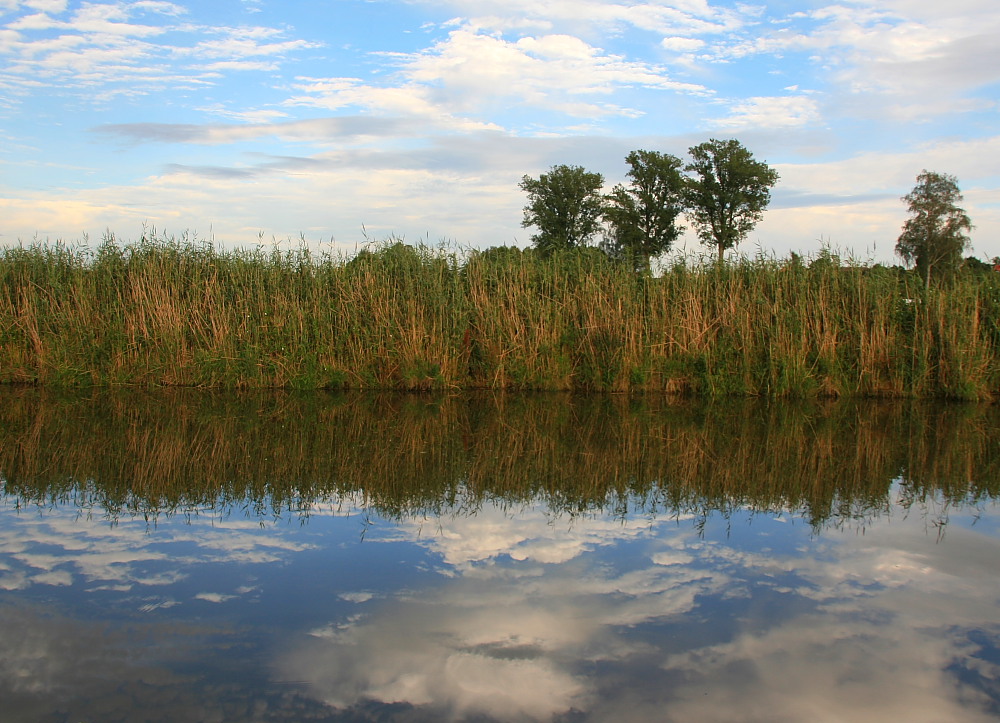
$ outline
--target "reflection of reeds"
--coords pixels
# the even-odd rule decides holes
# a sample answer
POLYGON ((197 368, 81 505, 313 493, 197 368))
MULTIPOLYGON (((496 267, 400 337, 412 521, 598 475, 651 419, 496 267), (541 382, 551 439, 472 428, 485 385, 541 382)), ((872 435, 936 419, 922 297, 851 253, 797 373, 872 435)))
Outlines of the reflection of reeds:
POLYGON ((393 244, 351 259, 293 251, 224 251, 177 241, 145 241, 132 245, 103 244, 94 252, 57 245, 0 250, 0 382, 35 382, 53 385, 125 384, 247 388, 354 388, 412 390, 466 388, 682 392, 704 396, 751 395, 805 398, 831 396, 992 398, 1000 389, 1000 287, 990 275, 963 275, 945 289, 927 291, 909 274, 879 267, 843 267, 824 256, 807 266, 798 261, 752 260, 725 266, 672 266, 659 278, 640 277, 596 254, 572 253, 545 259, 513 249, 471 254, 466 260, 444 251, 393 244))
POLYGON ((191 390, 62 394, 35 388, 7 388, 0 399, 0 470, 7 496, 25 504, 71 502, 115 516, 124 513, 154 515, 184 510, 244 510, 249 516, 307 512, 314 505, 340 502, 364 506, 390 518, 476 508, 488 500, 510 505, 543 502, 555 513, 648 511, 675 514, 748 509, 802 513, 815 525, 877 514, 888 506, 892 481, 901 480, 913 500, 934 494, 962 504, 1000 495, 1000 416, 992 406, 925 407, 915 403, 829 402, 822 405, 746 401, 723 404, 670 404, 657 397, 583 396, 548 394, 431 396, 388 394, 358 395, 200 392, 191 390))

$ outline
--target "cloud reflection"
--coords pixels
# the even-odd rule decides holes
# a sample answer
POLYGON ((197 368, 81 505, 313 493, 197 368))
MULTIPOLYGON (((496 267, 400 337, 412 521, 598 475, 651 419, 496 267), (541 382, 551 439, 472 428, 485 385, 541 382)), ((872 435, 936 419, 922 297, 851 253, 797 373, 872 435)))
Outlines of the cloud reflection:
POLYGON ((23 590, 36 585, 72 585, 80 582, 92 590, 128 591, 134 588, 169 587, 187 578, 189 570, 196 566, 223 563, 238 564, 288 561, 292 554, 313 547, 308 543, 291 540, 279 534, 262 534, 257 522, 235 521, 193 525, 174 525, 152 536, 141 519, 102 527, 55 510, 35 517, 10 515, 0 527, 0 590, 23 590))
MULTIPOLYGON (((55 511, 31 518, 7 516, 0 529, 0 590, 16 591, 71 585, 114 593, 149 626, 149 640, 171 640, 183 627, 182 663, 208 652, 213 636, 242 641, 226 625, 241 625, 247 593, 273 596, 279 586, 308 573, 316 578, 307 623, 284 620, 278 650, 270 643, 239 663, 270 676, 269 691, 296 690, 295 704, 334 718, 371 715, 400 720, 603 721, 767 720, 992 720, 997 714, 1000 635, 994 567, 1000 548, 991 510, 979 510, 983 523, 963 527, 956 513, 943 542, 923 516, 889 517, 860 531, 828 529, 818 536, 811 526, 763 516, 710 519, 703 529, 686 520, 616 519, 598 515, 555 519, 538 506, 515 511, 485 504, 475 515, 375 524, 367 537, 346 549, 332 530, 358 523, 316 513, 306 538, 240 521, 166 522, 151 535, 140 524, 98 525, 55 511), (433 560, 418 575, 384 585, 344 573, 347 562, 368 565, 417 547, 433 560), (256 568, 253 586, 199 587, 197 568, 220 569, 235 562, 272 562, 256 568), (187 608, 218 614, 223 626, 178 623, 187 608), (311 569, 303 559, 322 548, 325 566, 311 569)), ((100 625, 0 605, 5 690, 25 701, 25 712, 49 691, 74 689, 96 701, 113 693, 93 686, 92 671, 128 668, 129 626, 115 623, 116 635, 102 637, 100 625)), ((146 675, 190 705, 173 662, 152 656, 122 673, 140 706, 146 675)), ((266 719, 248 710, 245 720, 266 719)), ((287 618, 286 608, 268 609, 287 618)))
POLYGON ((998 640, 997 589, 988 565, 1000 552, 1000 541, 969 529, 952 528, 947 544, 940 544, 918 518, 896 520, 860 535, 846 531, 811 540, 808 528, 755 522, 766 529, 736 529, 731 533, 769 546, 751 551, 738 540, 701 539, 688 527, 664 523, 634 527, 603 519, 580 519, 567 526, 531 512, 513 517, 493 509, 471 518, 440 520, 436 531, 411 529, 415 541, 436 551, 453 575, 441 583, 386 599, 357 598, 356 613, 317 629, 283 656, 277 666, 279 678, 306 682, 315 697, 339 709, 361 708, 375 704, 408 704, 430 719, 463 720, 477 716, 499 721, 548 720, 571 714, 578 720, 670 721, 739 719, 748 721, 849 720, 989 720, 996 712, 988 682, 1000 676, 976 639, 998 640))

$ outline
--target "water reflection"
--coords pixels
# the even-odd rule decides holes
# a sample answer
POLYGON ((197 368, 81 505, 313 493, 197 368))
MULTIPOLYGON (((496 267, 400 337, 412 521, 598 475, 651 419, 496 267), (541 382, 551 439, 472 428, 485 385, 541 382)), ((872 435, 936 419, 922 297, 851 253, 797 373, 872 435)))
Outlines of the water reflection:
POLYGON ((318 698, 345 709, 367 700, 402 701, 432 707, 439 716, 460 719, 484 713, 503 720, 542 719, 574 711, 586 720, 807 720, 986 720, 997 699, 995 557, 1000 547, 962 536, 978 552, 968 576, 951 573, 952 556, 928 554, 923 530, 906 529, 893 540, 852 538, 843 545, 822 546, 804 558, 800 551, 745 552, 722 542, 696 542, 671 528, 644 539, 622 560, 623 550, 600 550, 596 556, 554 566, 534 562, 477 566, 426 594, 388 600, 351 619, 339 619, 311 631, 313 637, 283 655, 278 667, 289 679, 306 680, 318 698))
POLYGON ((1000 534, 997 508, 1000 418, 992 407, 877 404, 690 406, 621 398, 224 395, 183 392, 66 396, 20 388, 0 391, 0 471, 5 493, 0 522, 0 696, 15 720, 552 720, 567 721, 806 720, 991 720, 1000 714, 1000 534))
POLYGON ((381 517, 401 518, 450 510, 472 512, 489 500, 512 506, 541 500, 554 515, 601 511, 626 515, 638 512, 706 513, 741 509, 796 512, 815 526, 874 516, 887 508, 889 488, 901 478, 906 503, 922 502, 929 493, 961 505, 997 496, 1000 485, 1000 412, 992 406, 849 403, 822 405, 752 402, 709 405, 678 405, 656 398, 537 396, 295 396, 283 393, 227 395, 186 390, 59 397, 33 388, 0 391, 0 466, 7 496, 17 504, 70 503, 110 517, 226 509, 262 519, 279 515, 308 515, 314 503, 353 499, 381 517))

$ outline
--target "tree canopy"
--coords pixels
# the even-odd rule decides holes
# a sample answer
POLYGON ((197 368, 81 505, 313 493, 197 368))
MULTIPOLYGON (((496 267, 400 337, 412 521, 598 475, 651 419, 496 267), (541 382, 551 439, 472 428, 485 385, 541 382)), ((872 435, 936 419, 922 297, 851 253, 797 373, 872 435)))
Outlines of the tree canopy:
POLYGON ((687 214, 703 244, 717 248, 720 264, 725 251, 734 247, 743 240, 761 218, 770 200, 770 190, 779 179, 779 175, 765 163, 754 159, 752 153, 736 140, 711 140, 688 149, 692 160, 684 169, 692 175, 687 178, 684 191, 687 214))
POLYGON ((532 242, 541 253, 548 255, 555 251, 585 246, 600 229, 603 210, 603 200, 601 195, 604 179, 601 174, 588 172, 580 166, 556 165, 536 179, 525 175, 519 185, 528 195, 528 203, 524 209, 523 227, 535 226, 539 232, 532 237, 532 242))
POLYGON ((925 170, 917 176, 917 184, 911 192, 901 199, 907 204, 911 216, 905 223, 896 245, 896 252, 908 263, 915 263, 928 288, 931 284, 932 270, 940 277, 955 270, 962 264, 962 254, 969 244, 968 232, 973 228, 969 217, 959 204, 963 199, 955 176, 925 170))
POLYGON ((542 255, 586 246, 602 228, 605 233, 601 249, 611 258, 629 263, 635 271, 648 271, 652 259, 668 251, 684 229, 676 221, 685 213, 703 243, 717 248, 720 264, 725 251, 736 246, 760 220, 770 200, 770 190, 778 180, 778 173, 754 156, 736 140, 711 140, 688 149, 692 160, 686 165, 673 154, 638 149, 627 154, 628 184, 618 184, 606 195, 602 195, 604 177, 578 166, 557 165, 537 178, 525 175, 518 186, 529 195, 521 226, 538 228, 530 240, 542 255))
POLYGON ((609 232, 604 245, 610 256, 629 261, 637 271, 648 271, 651 259, 667 251, 683 230, 675 221, 684 209, 682 196, 684 181, 681 171, 683 161, 672 155, 653 151, 637 150, 627 155, 629 186, 617 185, 606 198, 605 219, 609 225, 609 232))

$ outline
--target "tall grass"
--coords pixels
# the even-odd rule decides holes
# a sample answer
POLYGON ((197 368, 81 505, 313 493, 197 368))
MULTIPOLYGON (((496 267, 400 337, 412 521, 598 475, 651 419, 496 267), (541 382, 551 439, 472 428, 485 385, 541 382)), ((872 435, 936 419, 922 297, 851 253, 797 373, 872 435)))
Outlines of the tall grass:
POLYGON ((595 253, 568 253, 546 258, 511 248, 459 255, 451 251, 389 243, 351 258, 299 249, 224 250, 173 239, 149 239, 122 245, 110 238, 93 250, 62 245, 37 245, 0 251, 0 381, 40 384, 393 389, 495 388, 670 392, 714 397, 732 395, 994 398, 1000 390, 1000 283, 988 274, 961 276, 947 286, 928 290, 908 272, 876 266, 845 266, 827 253, 811 261, 752 259, 721 266, 676 262, 657 277, 639 276, 595 253))

